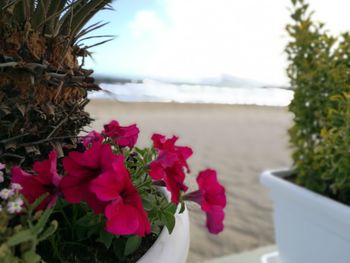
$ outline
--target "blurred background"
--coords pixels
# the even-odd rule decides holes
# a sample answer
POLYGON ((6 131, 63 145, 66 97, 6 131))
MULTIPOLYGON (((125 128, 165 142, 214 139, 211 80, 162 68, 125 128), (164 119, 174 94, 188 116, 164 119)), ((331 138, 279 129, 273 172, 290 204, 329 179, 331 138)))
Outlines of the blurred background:
MULTIPOLYGON (((221 181, 226 187, 228 199, 224 232, 216 236, 208 235, 205 226, 205 216, 190 204, 191 222, 191 246, 188 262, 201 262, 225 255, 244 251, 274 243, 270 201, 267 192, 259 183, 259 174, 265 169, 292 166, 287 131, 291 125, 293 117, 288 111, 288 106, 293 97, 285 72, 287 61, 284 49, 289 40, 284 26, 290 22, 290 0, 139 0, 135 1, 119 0, 113 3, 114 11, 104 11, 97 15, 92 22, 105 21, 110 23, 98 31, 98 35, 116 35, 115 39, 103 45, 92 48, 94 58, 86 60, 86 67, 94 69, 97 78, 105 92, 93 93, 89 95, 92 100, 87 109, 96 120, 93 128, 99 130, 103 124, 115 118, 123 125, 137 123, 141 130, 139 145, 146 146, 151 144, 150 137, 153 132, 159 132, 170 136, 174 134, 180 137, 179 143, 193 147, 194 154, 189 161, 193 172, 188 176, 190 188, 195 188, 195 178, 199 171, 209 167, 217 170, 221 181)), ((350 29, 350 2, 345 0, 309 0, 311 9, 315 11, 314 19, 324 22, 331 33, 335 35, 350 29)), ((93 40, 84 43, 89 46, 97 41, 93 40)))

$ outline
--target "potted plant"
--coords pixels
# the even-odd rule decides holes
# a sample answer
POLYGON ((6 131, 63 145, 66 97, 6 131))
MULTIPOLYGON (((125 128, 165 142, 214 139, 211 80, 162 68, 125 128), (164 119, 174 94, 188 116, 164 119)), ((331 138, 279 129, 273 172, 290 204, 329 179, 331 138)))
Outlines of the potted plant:
POLYGON ((199 189, 190 193, 185 183, 186 176, 190 172, 187 160, 192 154, 191 148, 176 145, 177 137, 168 138, 160 134, 153 134, 151 147, 143 149, 136 147, 139 130, 137 125, 122 126, 115 120, 105 125, 101 132, 93 131, 83 136, 78 135, 92 121, 84 109, 87 102, 87 91, 100 89, 91 76, 92 71, 83 69, 84 57, 90 54, 89 47, 81 44, 82 39, 90 32, 101 27, 101 23, 84 26, 98 10, 110 9, 111 0, 71 0, 67 1, 41 0, 9 0, 0 2, 0 202, 0 263, 22 262, 26 263, 45 262, 186 262, 189 242, 189 224, 185 201, 197 202, 207 215, 207 229, 215 235, 223 230, 224 208, 226 204, 225 189, 218 181, 215 170, 208 169, 200 172, 197 178, 199 189))
POLYGON ((291 39, 286 49, 290 63, 287 72, 294 92, 294 98, 289 108, 294 115, 294 125, 289 131, 293 152, 294 168, 288 171, 267 171, 262 174, 261 179, 262 183, 270 189, 274 205, 274 219, 277 245, 281 263, 302 263, 313 262, 322 263, 331 262, 344 263, 349 261, 350 235, 350 210, 348 206, 350 202, 349 150, 350 98, 350 40, 348 32, 336 37, 331 36, 324 28, 324 24, 312 22, 312 12, 308 11, 309 5, 303 0, 292 0, 293 6, 292 18, 294 22, 286 27, 291 39))

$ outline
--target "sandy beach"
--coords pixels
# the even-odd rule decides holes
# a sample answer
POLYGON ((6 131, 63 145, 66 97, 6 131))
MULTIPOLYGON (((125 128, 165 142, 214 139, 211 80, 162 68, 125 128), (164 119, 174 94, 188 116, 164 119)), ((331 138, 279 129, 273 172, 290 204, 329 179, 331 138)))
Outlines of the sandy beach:
POLYGON ((152 133, 159 132, 169 136, 174 134, 180 137, 179 144, 191 146, 194 150, 194 154, 189 161, 192 172, 188 179, 190 188, 195 189, 195 178, 200 170, 211 167, 217 170, 221 181, 226 187, 228 202, 226 210, 225 231, 217 236, 208 234, 204 226, 205 217, 193 203, 189 205, 191 224, 191 243, 188 263, 202 262, 209 259, 247 250, 274 243, 272 219, 271 215, 272 207, 267 191, 259 184, 259 174, 265 169, 287 167, 291 165, 290 150, 288 146, 287 128, 291 125, 292 117, 284 107, 267 107, 224 105, 207 105, 156 103, 124 103, 101 100, 94 100, 86 108, 96 120, 92 128, 100 130, 104 124, 113 119, 120 121, 123 125, 137 123, 141 130, 138 146, 147 146, 151 144, 150 137, 152 133))

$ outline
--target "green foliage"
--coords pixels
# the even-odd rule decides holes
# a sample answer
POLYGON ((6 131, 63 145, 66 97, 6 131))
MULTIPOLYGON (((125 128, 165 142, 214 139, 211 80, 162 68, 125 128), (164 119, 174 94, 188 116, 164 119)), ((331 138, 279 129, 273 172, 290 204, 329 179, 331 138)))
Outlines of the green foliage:
MULTIPOLYGON (((1 227, 0 236, 0 262, 9 263, 37 263, 41 262, 41 257, 37 252, 37 245, 51 236, 56 230, 58 226, 57 221, 54 220, 49 223, 49 219, 53 209, 48 209, 43 212, 39 212, 34 214, 34 210, 38 203, 30 205, 21 215, 13 215, 9 214, 4 210, 0 212, 0 223, 1 227)), ((40 198, 40 202, 44 199, 40 198)))
MULTIPOLYGON (((90 209, 86 203, 75 204, 68 204, 64 199, 59 199, 55 206, 54 211, 53 218, 60 222, 60 228, 47 240, 41 243, 38 251, 45 261, 54 263, 73 262, 85 262, 94 258, 94 262, 111 262, 106 260, 113 260, 113 262, 134 262, 134 254, 142 255, 145 251, 138 253, 138 251, 143 245, 143 249, 148 248, 158 236, 165 226, 170 234, 175 226, 175 214, 177 210, 177 205, 170 203, 160 186, 156 186, 149 175, 149 164, 158 157, 154 148, 150 148, 140 149, 136 147, 131 150, 127 148, 122 149, 115 144, 110 140, 113 150, 117 154, 123 154, 125 157, 125 164, 132 178, 133 184, 139 192, 145 210, 152 227, 152 233, 147 237, 143 238, 135 235, 123 236, 119 236, 111 234, 105 231, 106 219, 103 214, 96 214, 90 209)), ((181 205, 184 207, 183 200, 181 205)))
POLYGON ((319 161, 323 173, 321 174, 322 180, 329 183, 329 187, 330 195, 335 197, 340 201, 349 204, 350 202, 350 177, 349 173, 350 169, 349 155, 350 137, 350 93, 342 93, 344 94, 336 95, 330 98, 332 101, 336 102, 336 106, 328 110, 328 122, 321 132, 321 138, 324 143, 315 149, 317 158, 323 157, 319 161))
POLYGON ((133 253, 138 249, 141 244, 142 238, 138 236, 130 236, 127 240, 125 245, 124 254, 126 256, 127 256, 133 253))
POLYGON ((294 126, 289 130, 293 151, 293 158, 298 173, 297 182, 308 188, 344 202, 350 205, 350 187, 348 175, 350 164, 347 160, 348 150, 350 146, 350 141, 346 138, 349 134, 349 112, 348 95, 350 91, 350 37, 348 33, 342 34, 338 37, 331 36, 324 28, 324 24, 312 21, 312 12, 308 11, 309 6, 302 0, 292 0, 294 8, 291 16, 294 21, 286 27, 291 39, 286 49, 290 64, 287 70, 291 85, 295 92, 294 98, 289 109, 294 115, 294 126))

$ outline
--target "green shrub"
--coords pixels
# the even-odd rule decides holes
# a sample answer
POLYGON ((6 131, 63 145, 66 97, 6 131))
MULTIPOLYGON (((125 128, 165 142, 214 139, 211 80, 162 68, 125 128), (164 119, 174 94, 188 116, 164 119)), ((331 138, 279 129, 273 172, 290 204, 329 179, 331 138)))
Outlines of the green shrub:
POLYGON ((324 182, 328 182, 329 189, 327 189, 330 196, 344 203, 350 204, 350 161, 349 163, 350 152, 350 93, 345 93, 333 96, 329 99, 336 102, 335 107, 330 108, 328 111, 328 123, 321 131, 321 139, 323 143, 318 145, 315 149, 315 161, 319 163, 322 171, 321 178, 324 182))
POLYGON ((350 141, 349 137, 350 133, 349 109, 350 79, 350 37, 348 33, 344 33, 337 37, 331 35, 324 29, 324 24, 314 22, 308 4, 303 0, 292 0, 293 6, 292 16, 293 22, 286 27, 287 31, 291 39, 286 48, 289 64, 287 71, 291 86, 295 90, 294 98, 289 108, 294 115, 294 125, 289 131, 293 152, 293 160, 298 173, 297 183, 303 185, 309 189, 324 194, 341 201, 350 204, 350 168, 350 141))

